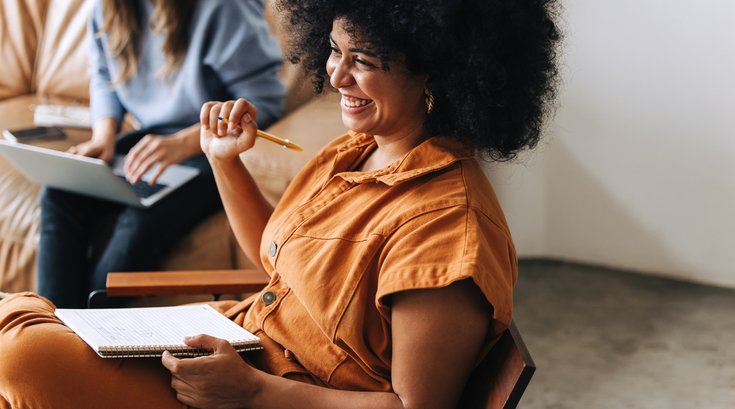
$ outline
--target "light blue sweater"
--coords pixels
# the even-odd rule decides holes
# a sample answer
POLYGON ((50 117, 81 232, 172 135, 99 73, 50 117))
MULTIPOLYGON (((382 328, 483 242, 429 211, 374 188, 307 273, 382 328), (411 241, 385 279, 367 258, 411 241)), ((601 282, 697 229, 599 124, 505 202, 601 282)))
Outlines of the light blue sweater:
POLYGON ((264 20, 262 0, 200 0, 190 22, 190 41, 185 58, 177 71, 164 78, 159 73, 166 63, 162 50, 164 37, 150 29, 149 19, 154 7, 149 0, 136 0, 142 8, 143 16, 142 44, 138 62, 138 75, 126 82, 113 87, 112 83, 119 73, 116 59, 111 56, 105 35, 97 36, 102 24, 101 0, 97 0, 89 25, 91 70, 90 98, 93 121, 105 117, 115 117, 120 124, 125 111, 131 113, 144 128, 156 127, 159 132, 173 132, 198 122, 202 103, 212 100, 221 101, 243 97, 254 103, 258 110, 257 124, 263 129, 282 115, 284 88, 276 73, 282 62, 278 44, 270 33, 264 20))

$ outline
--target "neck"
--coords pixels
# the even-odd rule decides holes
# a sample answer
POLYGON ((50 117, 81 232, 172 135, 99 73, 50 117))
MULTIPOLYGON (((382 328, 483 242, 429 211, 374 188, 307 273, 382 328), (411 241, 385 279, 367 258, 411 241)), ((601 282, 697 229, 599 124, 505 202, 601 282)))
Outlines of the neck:
POLYGON ((423 127, 417 127, 409 132, 398 135, 386 136, 374 135, 377 147, 363 162, 359 169, 362 171, 370 171, 384 168, 401 158, 425 139, 423 127))

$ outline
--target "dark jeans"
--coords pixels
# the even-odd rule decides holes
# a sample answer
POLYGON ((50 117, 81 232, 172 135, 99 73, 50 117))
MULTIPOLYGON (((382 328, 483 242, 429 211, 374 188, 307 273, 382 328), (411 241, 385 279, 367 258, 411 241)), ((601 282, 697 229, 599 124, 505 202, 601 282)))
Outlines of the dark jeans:
MULTIPOLYGON (((111 271, 148 271, 157 269, 177 241, 188 233, 201 221, 222 208, 211 168, 203 154, 190 158, 181 164, 199 168, 200 174, 150 208, 137 208, 51 188, 44 188, 41 197, 41 219, 40 240, 37 262, 37 284, 39 294, 48 298, 61 308, 82 308, 85 304, 88 293, 93 290, 105 288, 106 274, 111 271)), ((151 131, 140 131, 124 136, 116 146, 117 153, 125 153, 143 136, 151 131)))

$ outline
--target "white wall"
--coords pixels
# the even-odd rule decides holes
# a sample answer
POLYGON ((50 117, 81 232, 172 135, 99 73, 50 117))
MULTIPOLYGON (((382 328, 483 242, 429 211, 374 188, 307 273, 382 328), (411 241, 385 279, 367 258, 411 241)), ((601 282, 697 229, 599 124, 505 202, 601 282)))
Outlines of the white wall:
POLYGON ((508 217, 520 256, 542 256, 600 264, 735 288, 735 81, 735 0, 564 0, 565 43, 560 107, 539 150, 513 165, 494 165, 491 174, 508 217))

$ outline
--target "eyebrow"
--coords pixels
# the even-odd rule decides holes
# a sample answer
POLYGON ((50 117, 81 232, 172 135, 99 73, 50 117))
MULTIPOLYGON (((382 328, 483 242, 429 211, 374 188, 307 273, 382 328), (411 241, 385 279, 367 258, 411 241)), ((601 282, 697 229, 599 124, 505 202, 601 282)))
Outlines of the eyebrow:
MULTIPOLYGON (((378 54, 372 51, 365 49, 353 47, 348 50, 351 52, 361 53, 375 58, 379 58, 378 54)), ((331 35, 329 37, 331 42, 336 46, 338 44, 334 40, 331 35)))

